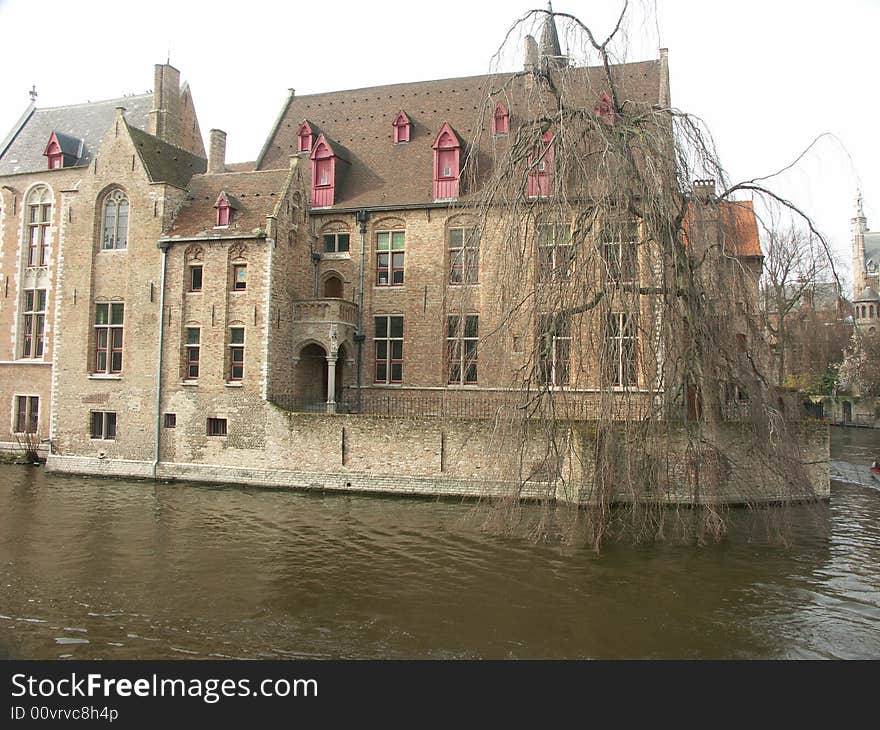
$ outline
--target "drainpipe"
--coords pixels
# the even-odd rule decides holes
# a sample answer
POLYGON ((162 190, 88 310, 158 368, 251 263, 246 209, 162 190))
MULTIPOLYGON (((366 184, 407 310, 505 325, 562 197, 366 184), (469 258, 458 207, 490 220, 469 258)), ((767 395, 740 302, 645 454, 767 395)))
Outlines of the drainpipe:
POLYGON ((311 255, 314 270, 313 281, 313 298, 319 298, 319 264, 321 260, 321 255, 318 251, 312 250, 311 255))
POLYGON ((168 241, 159 241, 157 245, 162 251, 162 266, 160 284, 160 299, 159 306, 160 312, 158 338, 156 401, 156 419, 155 452, 152 470, 153 479, 157 479, 157 469, 160 458, 161 432, 162 425, 161 402, 161 386, 164 334, 164 309, 166 269, 168 248, 172 244, 168 241))
POLYGON ((370 213, 365 209, 359 209, 356 214, 356 219, 360 226, 361 244, 359 274, 359 300, 356 331, 354 338, 357 345, 357 364, 356 371, 357 393, 357 412, 361 412, 362 365, 363 359, 363 345, 365 338, 363 330, 364 285, 365 269, 365 258, 367 223, 370 213))

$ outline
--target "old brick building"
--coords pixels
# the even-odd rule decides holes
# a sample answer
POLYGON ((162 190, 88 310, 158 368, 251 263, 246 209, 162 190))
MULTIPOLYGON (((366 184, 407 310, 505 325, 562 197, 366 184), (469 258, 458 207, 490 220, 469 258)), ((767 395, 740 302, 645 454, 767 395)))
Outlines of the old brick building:
MULTIPOLYGON (((576 81, 598 116, 612 119, 604 69, 567 66, 549 16, 540 44, 527 38, 526 71, 493 77, 470 77, 289 97, 255 162, 227 164, 224 132, 212 129, 206 155, 188 88, 171 65, 157 65, 153 94, 54 110, 29 109, 0 151, 0 269, 6 289, 0 312, 4 352, 0 441, 13 445, 30 431, 49 442, 49 468, 75 472, 214 479, 269 484, 456 494, 494 493, 510 474, 510 458, 535 470, 545 459, 536 443, 500 454, 498 436, 477 417, 452 423, 430 418, 437 414, 484 417, 501 407, 539 339, 544 345, 534 370, 542 388, 571 394, 585 418, 616 405, 600 398, 598 386, 608 378, 629 415, 652 402, 663 365, 650 343, 659 331, 652 297, 641 298, 632 320, 615 310, 607 323, 547 326, 540 313, 511 318, 505 308, 503 259, 509 242, 496 210, 477 215, 478 199, 498 161, 505 158, 523 119, 539 110, 525 105, 540 68, 576 81), (599 364, 593 347, 597 337, 611 343, 609 361, 599 364)), ((704 183, 689 214, 690 229, 713 227, 722 255, 748 274, 733 297, 756 303, 761 251, 750 205, 724 205, 710 218, 700 200, 714 196, 704 183)), ((527 282, 541 299, 562 288, 581 254, 562 220, 536 216, 523 222, 528 259, 536 262, 527 282)), ((602 260, 622 293, 656 285, 658 262, 638 220, 626 220, 601 239, 602 260)), ((614 66, 615 81, 634 109, 670 106, 666 51, 656 60, 614 66)), ((554 137, 550 131, 541 136, 523 188, 538 209, 565 180, 554 168, 554 137)), ((570 484, 585 466, 572 458, 562 468, 570 484)), ((743 344, 752 336, 742 321, 743 344)))

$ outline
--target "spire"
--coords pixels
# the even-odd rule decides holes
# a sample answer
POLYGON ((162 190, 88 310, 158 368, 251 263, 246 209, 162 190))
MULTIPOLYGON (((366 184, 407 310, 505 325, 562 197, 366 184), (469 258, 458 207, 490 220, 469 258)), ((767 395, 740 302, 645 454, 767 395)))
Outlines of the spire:
POLYGON ((561 57, 562 55, 556 28, 552 6, 552 2, 548 2, 547 11, 541 37, 540 52, 542 57, 561 57))
POLYGON ((855 202, 856 204, 856 218, 864 218, 863 204, 862 195, 860 189, 857 189, 857 193, 855 202))

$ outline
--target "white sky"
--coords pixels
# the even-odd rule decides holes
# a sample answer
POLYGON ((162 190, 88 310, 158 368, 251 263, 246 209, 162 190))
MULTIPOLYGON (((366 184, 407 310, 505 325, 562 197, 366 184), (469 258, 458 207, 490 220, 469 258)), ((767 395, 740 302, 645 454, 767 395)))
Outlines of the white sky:
MULTIPOLYGON (((199 2, 152 0, 148 3, 47 0, 0 0, 0 50, 5 64, 0 79, 0 139, 4 138, 28 103, 28 91, 35 83, 41 108, 146 92, 153 84, 153 65, 169 58, 190 84, 203 135, 215 127, 228 132, 227 160, 231 162, 255 159, 291 86, 301 94, 393 83, 487 73, 509 27, 530 8, 545 8, 544 3, 525 0, 447 0, 437 3, 325 0, 315 3, 250 0, 199 2)), ((803 0, 738 0, 732 4, 705 0, 631 0, 627 60, 656 59, 658 46, 669 47, 672 104, 705 120, 715 139, 721 159, 733 181, 766 175, 788 164, 818 135, 827 131, 835 138, 823 140, 797 168, 770 185, 808 210, 849 267, 849 226, 856 187, 862 190, 869 227, 880 230, 880 101, 876 44, 880 25, 880 0, 838 0, 834 3, 803 0)), ((621 1, 557 0, 554 10, 574 14, 602 37, 612 29, 621 1)), ((522 64, 519 34, 512 52, 501 57, 501 70, 511 70, 522 64)))

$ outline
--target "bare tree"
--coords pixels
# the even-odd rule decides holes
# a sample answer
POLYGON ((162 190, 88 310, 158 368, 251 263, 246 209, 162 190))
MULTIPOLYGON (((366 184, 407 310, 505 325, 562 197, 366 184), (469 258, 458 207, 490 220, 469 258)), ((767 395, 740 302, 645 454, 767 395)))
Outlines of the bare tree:
MULTIPOLYGON (((503 99, 515 102, 518 124, 505 144, 494 145, 478 131, 468 148, 497 150, 490 166, 471 154, 465 169, 468 189, 481 191, 474 205, 483 237, 481 252, 496 263, 497 326, 480 336, 480 352, 493 361, 512 363, 509 390, 517 395, 511 407, 499 407, 496 420, 499 443, 515 455, 510 468, 519 490, 494 505, 493 522, 509 524, 522 497, 544 498, 548 509, 533 530, 537 536, 562 525, 566 535, 584 535, 596 548, 611 535, 630 534, 638 539, 670 536, 678 528, 699 539, 718 539, 726 530, 726 502, 758 503, 772 493, 783 499, 806 499, 812 494, 799 451, 794 408, 786 408, 776 389, 758 312, 758 279, 737 251, 747 203, 736 199, 736 193, 763 194, 799 214, 812 234, 816 230, 808 217, 756 179, 734 184, 728 180, 707 130, 698 119, 671 106, 667 98, 646 98, 639 87, 644 68, 620 64, 627 3, 617 23, 604 40, 573 15, 552 14, 564 29, 572 58, 538 51, 536 42, 526 37, 528 63, 524 72, 498 76, 487 92, 487 109, 503 99), (510 332, 523 333, 522 356, 510 357, 510 332)), ((521 22, 543 21, 552 12, 531 11, 521 22)), ((460 300, 456 305, 464 317, 469 303, 460 300)))

